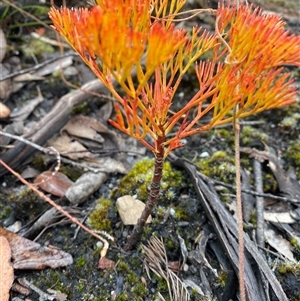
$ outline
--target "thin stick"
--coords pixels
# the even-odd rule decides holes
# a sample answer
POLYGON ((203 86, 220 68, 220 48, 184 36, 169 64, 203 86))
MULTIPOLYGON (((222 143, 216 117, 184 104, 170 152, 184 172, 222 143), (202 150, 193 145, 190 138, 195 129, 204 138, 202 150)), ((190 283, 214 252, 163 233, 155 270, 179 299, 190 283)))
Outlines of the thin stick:
MULTIPOLYGON (((258 246, 264 248, 265 244, 264 243, 264 218, 263 214, 264 210, 264 201, 262 197, 258 196, 256 196, 256 211, 257 221, 256 238, 258 246)), ((258 193, 262 193, 263 191, 262 178, 262 172, 261 163, 256 159, 254 159, 253 163, 255 179, 255 188, 258 193)))
POLYGON ((67 217, 74 223, 81 227, 84 230, 98 239, 103 242, 104 246, 100 253, 101 257, 105 257, 106 254, 109 247, 109 244, 107 240, 102 237, 98 235, 93 231, 84 225, 77 219, 71 215, 66 211, 59 205, 57 204, 43 193, 43 192, 39 191, 35 186, 28 182, 19 174, 12 169, 4 162, 0 159, 0 164, 1 164, 15 176, 24 184, 30 188, 34 191, 42 198, 46 201, 52 206, 54 207, 60 212, 67 217))
POLYGON ((38 150, 46 154, 51 155, 57 155, 57 154, 53 149, 45 148, 24 138, 19 136, 14 135, 9 133, 4 132, 0 130, 0 135, 8 137, 19 141, 24 143, 25 144, 29 145, 38 150))
POLYGON ((49 64, 66 57, 73 56, 77 56, 79 55, 75 52, 67 52, 51 59, 45 61, 41 63, 37 64, 32 67, 24 69, 14 72, 2 77, 0 77, 0 82, 5 80, 8 79, 24 74, 37 70, 49 64))

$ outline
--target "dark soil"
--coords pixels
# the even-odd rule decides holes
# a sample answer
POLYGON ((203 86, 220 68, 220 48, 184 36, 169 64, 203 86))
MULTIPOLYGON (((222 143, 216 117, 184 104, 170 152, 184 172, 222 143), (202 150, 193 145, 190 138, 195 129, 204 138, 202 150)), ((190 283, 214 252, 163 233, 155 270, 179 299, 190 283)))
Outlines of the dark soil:
MULTIPOLYGON (((182 173, 181 184, 171 189, 172 195, 167 199, 163 196, 153 215, 153 222, 146 227, 141 243, 132 252, 126 253, 122 250, 132 226, 123 226, 117 213, 115 203, 118 196, 118 186, 124 175, 116 173, 109 174, 108 179, 95 194, 76 208, 75 216, 80 219, 86 218, 95 207, 101 197, 112 201, 108 215, 111 227, 107 230, 116 240, 110 245, 107 256, 117 264, 114 268, 98 269, 99 253, 98 240, 82 230, 77 231, 77 227, 64 219, 61 223, 49 228, 36 241, 42 245, 53 245, 71 254, 75 260, 73 264, 62 268, 54 269, 15 271, 16 278, 24 277, 44 292, 49 288, 65 293, 68 300, 78 301, 83 300, 101 301, 106 300, 142 300, 146 301, 163 300, 159 294, 166 300, 170 300, 166 281, 150 271, 148 276, 148 270, 141 244, 147 245, 152 234, 162 238, 166 249, 169 263, 184 262, 178 235, 183 238, 189 255, 186 264, 175 271, 180 280, 190 279, 204 291, 205 297, 198 293, 196 288, 188 288, 192 300, 237 300, 238 282, 227 258, 224 263, 220 263, 216 254, 218 249, 224 256, 225 253, 212 230, 209 222, 194 190, 191 180, 185 172, 172 167, 182 173), (218 276, 202 261, 194 260, 192 254, 198 251, 198 241, 201 230, 212 231, 205 252, 205 257, 218 276), (175 214, 167 217, 168 209, 175 209, 175 214), (203 279, 207 279, 208 284, 203 283, 203 279), (229 299, 224 299, 225 294, 229 299)), ((286 171, 293 170, 298 180, 300 179, 300 127, 299 118, 300 107, 297 103, 286 108, 263 113, 242 121, 241 146, 264 150, 266 144, 279 155, 282 168, 286 171)), ((192 160, 200 166, 200 170, 208 176, 232 185, 235 177, 229 167, 234 163, 233 134, 231 125, 189 138, 185 147, 177 151, 175 155, 192 160), (206 153, 211 159, 219 150, 226 155, 211 160, 200 157, 206 153), (228 169, 222 172, 216 167, 227 164, 228 169)), ((26 230, 41 213, 51 207, 33 193, 25 190, 23 185, 9 173, 0 178, 0 225, 7 227, 19 220, 26 230)), ((11 109, 36 96, 36 86, 39 85, 45 99, 24 124, 39 120, 39 114, 47 114, 57 100, 71 90, 66 84, 50 75, 41 81, 30 82, 17 93, 13 93, 5 103, 11 109)), ((17 26, 19 18, 23 22, 30 22, 22 15, 17 13, 0 20, 10 46, 6 57, 19 56, 22 68, 34 66, 36 62, 24 53, 24 47, 30 41, 29 33, 40 26, 17 26)), ((300 300, 300 266, 294 264, 290 266, 281 258, 277 263, 278 257, 272 253, 265 252, 266 259, 275 270, 277 276, 290 300, 300 300)), ((268 10, 282 11, 292 31, 299 34, 299 16, 296 11, 298 0, 283 2, 270 0, 260 4, 268 10)), ((267 163, 263 163, 264 192, 280 195, 278 184, 267 163)), ((20 173, 28 166, 34 167, 41 172, 51 167, 53 162, 38 164, 40 153, 35 153, 34 158, 30 158, 16 169, 20 173)), ((66 79, 75 84, 80 85, 84 82, 83 75, 91 77, 79 59, 75 57, 73 65, 84 71, 66 79)), ((94 111, 99 109, 103 103, 91 96, 84 108, 84 114, 95 117, 94 111)), ((234 201, 234 190, 217 185, 216 187, 224 204, 234 201)), ((253 183, 253 171, 252 162, 247 154, 242 154, 242 168, 249 172, 251 186, 253 183)), ((42 300, 36 292, 32 291, 28 297, 11 290, 11 299, 18 297, 22 300, 42 300)), ((185 96, 193 89, 194 78, 186 78, 185 83, 185 96)), ((59 53, 57 47, 54 54, 36 54, 39 63, 59 53)), ((255 209, 247 226, 250 237, 255 226, 255 209)), ((293 249, 295 260, 300 261, 300 245, 293 249)), ((300 236, 300 222, 292 225, 294 231, 300 236)), ((295 80, 298 85, 300 81, 299 70, 294 70, 295 80)), ((3 128, 12 122, 8 119, 0 121, 3 128)), ((31 1, 15 1, 20 6, 28 5, 31 1)), ((64 199, 56 199, 61 205, 70 206, 64 199)), ((47 22, 47 15, 43 12, 38 17, 47 22)), ((287 233, 283 231, 277 233, 289 240, 287 233)), ((6 8, 0 5, 0 18, 6 8)), ((44 35, 54 38, 53 32, 48 32, 44 35)), ((192 6, 197 7, 205 1, 199 1, 192 6)), ((35 233, 28 238, 33 240, 39 233, 35 233)), ((276 297, 271 293, 272 301, 277 301, 276 297)), ((152 154, 147 152, 146 157, 152 158, 152 154)), ((31 13, 38 13, 33 7, 31 13)), ((267 246, 271 251, 276 252, 272 247, 267 246)), ((68 7, 78 4, 68 3, 68 7)), ((10 12, 15 12, 14 8, 9 8, 10 12)), ((296 209, 290 203, 290 209, 296 209)))

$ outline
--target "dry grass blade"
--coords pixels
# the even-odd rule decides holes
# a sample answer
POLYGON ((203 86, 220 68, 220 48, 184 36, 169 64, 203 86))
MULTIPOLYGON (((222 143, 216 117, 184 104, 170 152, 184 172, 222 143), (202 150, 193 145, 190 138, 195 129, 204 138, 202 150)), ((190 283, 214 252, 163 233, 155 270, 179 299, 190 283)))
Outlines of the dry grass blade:
POLYGON ((0 297, 0 301, 8 301, 9 299, 9 291, 13 282, 14 278, 14 272, 13 267, 11 261, 11 250, 8 242, 6 238, 2 236, 0 236, 0 290, 1 292, 0 297))
POLYGON ((152 236, 149 241, 148 246, 142 245, 142 248, 145 254, 147 264, 152 271, 158 276, 163 278, 167 283, 169 295, 171 301, 186 301, 190 300, 190 296, 186 288, 183 283, 174 272, 171 271, 168 267, 168 261, 166 251, 163 242, 163 240, 158 238, 159 237, 152 236))

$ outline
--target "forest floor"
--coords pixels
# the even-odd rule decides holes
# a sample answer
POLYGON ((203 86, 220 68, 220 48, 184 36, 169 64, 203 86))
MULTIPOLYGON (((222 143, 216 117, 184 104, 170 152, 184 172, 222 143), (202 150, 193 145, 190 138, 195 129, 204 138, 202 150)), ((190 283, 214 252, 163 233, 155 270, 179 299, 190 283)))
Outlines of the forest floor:
MULTIPOLYGON (((159 204, 152 216, 152 222, 147 225, 140 244, 133 251, 125 253, 122 249, 133 227, 123 224, 117 211, 116 201, 120 196, 131 195, 145 202, 153 163, 153 155, 132 139, 120 134, 106 122, 113 113, 113 107, 107 93, 98 85, 93 83, 90 91, 101 94, 85 96, 72 107, 64 120, 54 117, 52 108, 64 99, 71 100, 75 88, 90 82, 95 77, 76 55, 62 56, 58 46, 48 41, 56 41, 55 33, 5 1, 0 4, 0 21, 8 46, 2 63, 11 68, 9 74, 29 68, 56 57, 62 57, 60 63, 54 62, 54 70, 48 63, 42 68, 47 70, 22 80, 22 87, 15 78, 11 78, 4 87, 0 85, 1 100, 13 113, 7 118, 0 119, 0 130, 19 136, 29 132, 38 145, 48 146, 62 144, 65 152, 75 151, 74 141, 87 147, 88 151, 73 154, 69 159, 86 166, 92 166, 102 171, 95 181, 88 173, 89 184, 77 192, 71 204, 65 196, 56 196, 49 186, 44 188, 48 195, 72 215, 93 229, 103 230, 113 237, 106 256, 107 261, 99 263, 100 249, 104 246, 98 240, 55 211, 50 211, 52 207, 2 167, 0 171, 0 226, 38 243, 33 245, 30 255, 22 257, 25 269, 15 269, 15 287, 10 293, 11 300, 89 300, 93 301, 112 300, 152 301, 157 300, 238 300, 238 282, 233 267, 205 209, 195 188, 195 182, 187 171, 169 162, 165 165, 162 191, 159 204), (85 132, 78 138, 75 131, 82 131, 74 123, 89 124, 97 119, 98 134, 85 132), (44 246, 66 252, 59 255, 59 268, 51 268, 51 255, 44 253, 44 246), (28 295, 16 286, 17 282, 25 278, 30 282, 28 295), (37 129, 41 121, 53 117, 54 122, 37 129), (46 221, 37 221, 46 212, 51 212, 46 221), (161 258, 155 262, 148 256, 152 251, 156 259, 161 258), (15 109, 21 109, 21 115, 13 115, 15 109), (44 39, 37 39, 34 34, 40 34, 44 39), (38 288, 43 292, 34 291, 32 284, 38 288), (92 194, 85 194, 88 189, 94 190, 92 194), (42 95, 42 102, 38 96, 39 90, 42 95), (70 114, 72 123, 67 123, 70 114), (46 133, 38 137, 39 131, 46 133), (50 266, 39 270, 42 265, 50 266), (64 64, 63 71, 58 69, 64 64)), ((244 172, 243 188, 255 192, 256 173, 253 167, 253 152, 264 157, 261 161, 265 220, 265 246, 262 251, 265 261, 274 273, 282 288, 290 300, 300 300, 300 196, 293 201, 299 190, 300 168, 300 102, 287 107, 262 113, 241 121, 241 167, 244 172)), ((196 166, 198 172, 213 180, 213 189, 230 215, 235 216, 236 206, 235 192, 234 139, 232 124, 190 137, 183 148, 175 152, 176 156, 196 166)), ((25 145, 17 141, 20 147, 8 163, 30 182, 38 175, 57 166, 56 158, 39 152, 25 149, 25 145)), ((298 1, 270 1, 256 1, 263 9, 281 14, 289 29, 296 34, 300 33, 300 9, 298 1)), ((255 243, 256 225, 255 194, 243 194, 246 203, 244 230, 255 243)), ((50 4, 18 0, 13 2, 20 8, 50 25, 47 15, 50 4)), ((87 169, 73 166, 62 160, 60 170, 73 182, 87 173, 87 169)), ((189 74, 184 80, 182 93, 176 101, 184 101, 196 87, 196 78, 189 74)), ((11 150, 14 140, 0 135, 0 159, 4 158, 11 150)), ((213 29, 213 18, 207 14, 194 19, 207 29, 213 29)), ((200 0, 189 3, 191 8, 208 7, 212 3, 200 0)), ((296 86, 300 86, 300 70, 292 69, 296 86)), ((278 300, 270 287, 270 300, 278 300)), ((60 189, 53 178, 54 192, 60 189)), ((68 7, 82 4, 69 2, 68 7)), ((60 184, 64 179, 57 178, 60 184)))

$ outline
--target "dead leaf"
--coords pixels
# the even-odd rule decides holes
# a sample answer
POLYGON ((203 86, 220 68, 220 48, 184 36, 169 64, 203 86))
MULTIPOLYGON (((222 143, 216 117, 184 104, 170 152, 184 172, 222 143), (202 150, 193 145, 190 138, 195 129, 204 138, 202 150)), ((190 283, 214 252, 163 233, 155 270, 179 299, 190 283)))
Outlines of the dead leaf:
POLYGON ((67 300, 67 295, 59 291, 55 290, 49 288, 48 290, 47 288, 47 292, 48 292, 54 296, 57 301, 63 301, 67 300))
POLYGON ((101 257, 98 263, 98 268, 101 269, 113 269, 115 266, 115 262, 105 257, 101 257))
POLYGON ((279 223, 285 223, 290 224, 298 222, 292 218, 289 212, 266 212, 265 210, 264 214, 264 218, 267 222, 268 221, 279 223))
POLYGON ((123 163, 119 161, 109 157, 101 157, 99 158, 86 158, 86 159, 83 163, 82 161, 83 166, 86 165, 92 167, 101 169, 108 173, 116 173, 126 174, 128 171, 125 167, 123 163))
POLYGON ((107 131, 107 128, 99 122, 96 119, 81 115, 77 115, 73 117, 69 120, 69 122, 62 128, 61 132, 65 131, 70 135, 77 137, 79 137, 92 140, 97 142, 101 144, 104 142, 104 139, 99 133, 107 131))
POLYGON ((9 292, 12 284, 14 280, 14 272, 13 267, 11 261, 11 249, 7 240, 4 236, 0 236, 0 290, 1 292, 0 297, 0 301, 8 301, 9 299, 9 292))
POLYGON ((36 269, 38 270, 43 269, 46 267, 56 268, 69 265, 73 263, 73 259, 71 255, 61 250, 57 249, 53 247, 46 247, 15 234, 0 227, 0 236, 4 236, 8 240, 12 253, 13 265, 15 269, 36 269))
POLYGON ((273 227, 270 226, 272 225, 267 225, 267 226, 264 233, 265 233, 265 237, 269 245, 271 246, 281 254, 294 263, 295 261, 292 251, 293 248, 289 241, 285 239, 279 234, 275 233, 275 231, 273 227))
POLYGON ((102 106, 101 107, 96 113, 97 118, 99 118, 101 120, 106 121, 110 118, 113 111, 114 106, 113 105, 113 101, 109 100, 102 106))
POLYGON ((10 114, 10 118, 15 121, 23 121, 27 119, 27 118, 33 111, 44 99, 44 98, 42 95, 39 87, 37 87, 38 96, 32 99, 25 102, 24 106, 15 110, 10 114))
POLYGON ((61 136, 56 135, 56 136, 49 140, 48 139, 48 144, 53 147, 59 152, 65 154, 63 155, 73 160, 77 160, 82 158, 91 157, 95 157, 95 155, 91 154, 82 144, 77 141, 73 139, 66 133, 62 133, 61 136))
POLYGON ((47 171, 38 175, 34 181, 34 185, 35 183, 37 185, 45 191, 59 197, 63 197, 68 189, 73 183, 67 176, 59 172, 57 172, 53 175, 51 171, 47 171))

